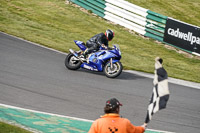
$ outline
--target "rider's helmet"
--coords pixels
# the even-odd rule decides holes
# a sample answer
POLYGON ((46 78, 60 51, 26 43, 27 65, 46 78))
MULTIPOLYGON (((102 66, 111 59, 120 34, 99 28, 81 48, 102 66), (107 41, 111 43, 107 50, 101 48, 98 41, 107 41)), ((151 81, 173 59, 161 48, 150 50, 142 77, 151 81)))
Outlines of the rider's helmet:
POLYGON ((108 29, 109 30, 106 30, 105 34, 109 42, 110 41, 112 40, 114 36, 114 32, 112 30, 108 29))

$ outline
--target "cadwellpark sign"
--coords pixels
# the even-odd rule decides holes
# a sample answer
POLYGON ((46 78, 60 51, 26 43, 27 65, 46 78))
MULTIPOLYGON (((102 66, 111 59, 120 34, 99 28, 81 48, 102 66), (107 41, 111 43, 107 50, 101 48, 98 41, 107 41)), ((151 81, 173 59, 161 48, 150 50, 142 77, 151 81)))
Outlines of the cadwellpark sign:
POLYGON ((171 28, 169 28, 167 32, 168 34, 169 35, 170 35, 177 38, 187 41, 189 41, 192 46, 194 43, 195 43, 200 45, 200 37, 194 36, 192 32, 185 33, 180 31, 180 30, 178 27, 176 30, 171 28))
POLYGON ((168 18, 166 24, 165 30, 164 37, 163 41, 165 42, 173 45, 184 50, 191 52, 195 54, 195 53, 199 55, 200 53, 200 27, 194 26, 177 20, 170 18, 168 18))

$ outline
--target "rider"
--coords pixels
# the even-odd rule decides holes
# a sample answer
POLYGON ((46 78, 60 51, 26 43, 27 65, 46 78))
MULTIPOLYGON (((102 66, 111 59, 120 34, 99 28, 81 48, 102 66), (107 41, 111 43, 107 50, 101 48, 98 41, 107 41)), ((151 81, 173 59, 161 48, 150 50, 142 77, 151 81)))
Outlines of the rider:
POLYGON ((91 53, 95 51, 94 50, 98 51, 100 47, 101 46, 105 48, 108 48, 108 41, 111 41, 112 40, 114 36, 114 32, 112 30, 108 29, 108 31, 107 29, 104 35, 104 33, 100 33, 92 37, 86 42, 86 46, 87 48, 83 53, 82 55, 85 57, 87 57, 85 56, 91 53))

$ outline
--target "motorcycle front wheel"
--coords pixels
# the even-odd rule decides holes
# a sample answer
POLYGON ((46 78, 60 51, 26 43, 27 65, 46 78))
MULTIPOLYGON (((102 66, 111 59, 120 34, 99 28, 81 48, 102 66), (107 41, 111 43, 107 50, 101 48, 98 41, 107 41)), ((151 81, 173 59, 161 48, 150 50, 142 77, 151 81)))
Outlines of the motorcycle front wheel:
POLYGON ((81 61, 76 58, 71 52, 70 54, 68 54, 65 60, 65 65, 68 69, 72 70, 76 70, 80 68, 81 64, 81 61))
POLYGON ((122 71, 123 67, 121 63, 122 62, 117 62, 113 63, 112 68, 111 69, 111 65, 112 64, 108 63, 104 66, 104 71, 105 75, 109 78, 114 78, 120 75, 122 71))

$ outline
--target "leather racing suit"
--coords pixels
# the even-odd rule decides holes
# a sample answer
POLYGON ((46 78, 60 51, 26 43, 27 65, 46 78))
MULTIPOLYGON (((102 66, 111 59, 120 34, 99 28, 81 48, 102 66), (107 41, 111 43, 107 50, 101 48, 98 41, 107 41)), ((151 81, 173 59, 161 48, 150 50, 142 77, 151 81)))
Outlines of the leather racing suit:
POLYGON ((108 40, 105 34, 104 33, 100 33, 90 38, 86 43, 87 48, 84 53, 86 55, 91 53, 96 50, 97 52, 102 44, 104 44, 107 48, 108 46, 108 40))

